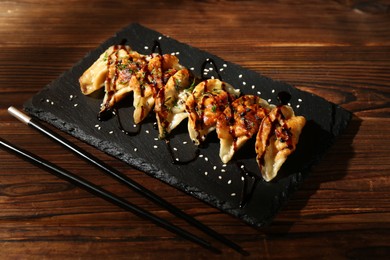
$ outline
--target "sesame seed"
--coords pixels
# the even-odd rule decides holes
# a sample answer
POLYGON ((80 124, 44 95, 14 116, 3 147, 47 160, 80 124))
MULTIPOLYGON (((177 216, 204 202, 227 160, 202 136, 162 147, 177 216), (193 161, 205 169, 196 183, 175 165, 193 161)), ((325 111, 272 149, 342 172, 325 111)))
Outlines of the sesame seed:
POLYGON ((188 142, 187 141, 183 141, 183 144, 187 144, 188 142))
POLYGON ((209 160, 208 157, 203 158, 206 160, 204 161, 208 161, 209 160))
POLYGON ((162 36, 160 36, 159 35, 158 40, 161 40, 162 38, 162 36))
POLYGON ((194 67, 191 67, 190 70, 193 71, 194 71, 194 67))
POLYGON ((289 106, 291 106, 291 103, 286 104, 289 106))
POLYGON ((303 100, 299 98, 298 101, 298 102, 302 102, 303 100))
POLYGON ((232 181, 230 179, 227 183, 227 184, 231 184, 232 181))
POLYGON ((179 161, 179 158, 175 158, 176 161, 179 161))
POLYGON ((211 76, 211 79, 215 79, 215 77, 213 76, 211 76))
POLYGON ((227 65, 228 64, 223 64, 223 68, 224 66, 226 69, 227 65))
POLYGON ((275 93, 275 89, 271 89, 273 90, 270 92, 275 93))
POLYGON ((55 102, 51 101, 51 105, 54 105, 54 103, 55 102))
POLYGON ((205 170, 204 175, 206 175, 207 177, 208 173, 207 170, 206 172, 205 170))
POLYGON ((297 106, 296 104, 296 108, 299 108, 300 107, 299 103, 297 106))
POLYGON ((138 126, 136 125, 135 123, 133 126, 134 128, 138 126))
POLYGON ((213 170, 216 170, 217 168, 217 166, 213 166, 213 170))
POLYGON ((272 100, 270 99, 268 99, 269 104, 272 100))
POLYGON ((99 125, 98 130, 101 130, 101 127, 99 125))
POLYGON ((175 146, 173 149, 174 151, 178 151, 178 150, 175 146))
POLYGON ((243 75, 241 74, 237 77, 242 78, 243 75))
POLYGON ((155 142, 156 141, 160 140, 158 138, 154 138, 155 142))
POLYGON ((261 95, 261 92, 259 91, 256 92, 258 93, 256 94, 261 95))
POLYGON ((225 69, 221 68, 218 70, 222 72, 222 71, 225 69))
POLYGON ((150 48, 148 46, 144 46, 144 49, 147 50, 150 48))
POLYGON ((246 85, 246 82, 245 81, 241 84, 246 85))
POLYGON ((49 103, 51 101, 48 99, 46 99, 46 102, 49 103))
POLYGON ((110 131, 109 134, 113 134, 114 132, 115 131, 110 131))
POLYGON ((207 62, 210 61, 210 58, 207 58, 206 60, 207 62))
POLYGON ((241 177, 241 180, 244 181, 246 179, 243 177, 241 177))
POLYGON ((222 176, 218 176, 219 179, 222 179, 222 176))
POLYGON ((231 193, 231 196, 234 196, 232 197, 236 196, 236 193, 231 193))
POLYGON ((174 53, 177 55, 178 55, 181 53, 179 52, 174 53))
POLYGON ((226 170, 225 169, 221 169, 221 172, 226 172, 226 170))
POLYGON ((99 124, 96 124, 95 126, 96 128, 99 127, 99 124))
POLYGON ((145 130, 145 133, 149 134, 150 133, 149 130, 145 130))
POLYGON ((226 167, 227 165, 228 164, 223 164, 222 167, 226 167))
POLYGON ((199 157, 201 158, 205 155, 202 154, 200 154, 199 157))
POLYGON ((255 85, 252 85, 251 88, 254 89, 255 89, 255 85))
POLYGON ((159 147, 156 145, 154 145, 153 148, 156 149, 159 147))
POLYGON ((77 102, 75 105, 74 103, 74 107, 77 107, 78 106, 77 102))
POLYGON ((135 151, 133 152, 137 152, 138 149, 136 148, 132 149, 135 151))

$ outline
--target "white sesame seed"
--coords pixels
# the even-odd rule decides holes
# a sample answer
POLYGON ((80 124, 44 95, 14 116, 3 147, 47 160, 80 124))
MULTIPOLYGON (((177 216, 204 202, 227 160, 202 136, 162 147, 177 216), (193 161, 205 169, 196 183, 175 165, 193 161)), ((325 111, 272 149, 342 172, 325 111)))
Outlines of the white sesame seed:
POLYGON ((179 158, 175 158, 176 161, 179 161, 179 158))
POLYGON ((174 151, 178 151, 178 150, 175 146, 173 149, 174 151))
POLYGON ((228 180, 227 184, 231 184, 232 181, 230 180, 228 180))
POLYGON ((223 164, 222 167, 226 167, 227 165, 228 164, 223 164))
POLYGON ((201 158, 205 155, 202 154, 200 154, 199 157, 201 158))
POLYGON ((183 144, 187 144, 188 142, 187 141, 183 141, 183 144))
POLYGON ((204 175, 206 175, 207 177, 208 173, 207 170, 206 172, 205 170, 204 175))
POLYGON ((96 123, 95 128, 99 127, 99 124, 97 124, 96 123))
POLYGON ((208 161, 209 160, 208 157, 203 158, 206 160, 204 161, 208 161))
POLYGON ((54 105, 54 103, 55 102, 51 101, 51 105, 54 105))
POLYGON ((78 106, 77 102, 75 105, 74 103, 74 107, 77 107, 78 106))
POLYGON ((213 170, 216 170, 217 168, 217 166, 213 166, 213 170))
POLYGON ((243 75, 241 74, 237 77, 242 78, 243 75))
POLYGON ((136 125, 135 123, 133 126, 134 128, 138 126, 136 125))
POLYGON ((207 58, 206 60, 207 62, 210 61, 210 58, 207 58))
POLYGON ((233 197, 236 196, 236 193, 231 193, 232 198, 233 197))
POLYGON ((109 134, 113 134, 114 132, 115 131, 110 131, 109 134))
POLYGON ((221 169, 221 172, 226 172, 226 170, 225 169, 221 169))
POLYGON ((241 165, 240 168, 243 169, 246 167, 243 165, 241 165))
POLYGON ((158 138, 154 138, 155 142, 156 141, 160 140, 158 138))
POLYGON ((149 134, 150 133, 149 130, 145 130, 145 133, 149 134))
POLYGON ((298 102, 302 102, 303 100, 299 98, 298 101, 298 102))
POLYGON ((222 176, 218 176, 219 179, 222 179, 222 176))
POLYGON ((213 76, 211 76, 211 79, 215 79, 215 77, 213 76))
POLYGON ((161 40, 162 38, 162 36, 160 36, 159 35, 158 40, 161 40))
POLYGON ((270 92, 275 93, 275 89, 271 89, 273 90, 270 92))
POLYGON ((49 103, 51 101, 48 99, 46 99, 46 102, 49 103))
POLYGON ((170 54, 174 56, 176 54, 173 52, 170 54))
POLYGON ((209 67, 209 71, 213 71, 213 70, 212 66, 210 69, 209 67))
POLYGON ((246 82, 245 81, 241 84, 246 85, 246 82))
POLYGON ((222 71, 225 69, 221 68, 218 70, 222 72, 222 71))
POLYGON ((296 104, 296 108, 299 108, 300 107, 299 103, 297 106, 296 104))
POLYGON ((153 148, 156 149, 159 147, 156 145, 154 145, 153 148))
POLYGON ((226 69, 227 65, 228 64, 223 64, 223 68, 224 66, 226 69))
POLYGON ((289 106, 291 106, 291 103, 286 104, 289 106))
POLYGON ((181 53, 179 52, 174 53, 177 55, 178 55, 181 53))
POLYGON ((270 99, 268 99, 269 104, 272 100, 270 99))
POLYGON ((70 95, 69 98, 72 99, 73 99, 73 95, 70 95))
POLYGON ((190 70, 193 71, 194 71, 194 67, 191 67, 190 70))
POLYGON ((133 152, 137 152, 138 149, 136 148, 132 149, 135 151, 133 152))
POLYGON ((144 49, 147 50, 150 48, 148 46, 144 46, 144 49))
POLYGON ((101 127, 99 125, 98 130, 101 130, 101 127))
POLYGON ((258 93, 256 94, 261 95, 261 92, 259 91, 256 92, 258 93))
POLYGON ((246 179, 243 177, 241 177, 241 180, 244 181, 246 179))

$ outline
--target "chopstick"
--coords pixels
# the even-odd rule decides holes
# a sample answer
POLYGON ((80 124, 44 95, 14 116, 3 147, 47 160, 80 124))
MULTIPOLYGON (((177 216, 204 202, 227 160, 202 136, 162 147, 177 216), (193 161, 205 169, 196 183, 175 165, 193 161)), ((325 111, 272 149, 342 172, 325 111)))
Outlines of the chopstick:
POLYGON ((22 122, 30 126, 59 143, 92 164, 99 168, 109 176, 114 178, 123 184, 164 208, 174 215, 183 219, 188 223, 196 227, 206 234, 240 253, 241 254, 246 256, 250 254, 247 252, 238 245, 204 224, 189 215, 170 203, 159 196, 118 171, 91 154, 77 146, 61 136, 57 134, 41 124, 37 119, 32 118, 12 106, 8 108, 8 112, 13 116, 22 122))
POLYGON ((155 224, 171 232, 181 236, 186 239, 204 247, 215 253, 221 254, 220 250, 214 247, 208 242, 161 218, 139 207, 92 183, 80 177, 75 175, 64 169, 30 152, 22 149, 0 138, 0 146, 4 148, 10 152, 14 153, 32 163, 50 172, 58 177, 67 181, 75 185, 124 209, 138 216, 151 221, 155 224))

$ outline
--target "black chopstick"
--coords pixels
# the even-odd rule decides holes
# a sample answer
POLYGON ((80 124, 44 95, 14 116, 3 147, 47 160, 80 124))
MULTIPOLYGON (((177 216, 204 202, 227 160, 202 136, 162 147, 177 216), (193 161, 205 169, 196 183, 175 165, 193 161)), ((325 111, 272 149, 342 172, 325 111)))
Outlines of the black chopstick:
POLYGON ((176 216, 181 218, 205 233, 240 253, 246 256, 250 254, 247 252, 238 245, 226 238, 222 235, 202 223, 181 210, 162 198, 126 176, 89 153, 44 126, 37 120, 28 116, 12 106, 7 109, 10 114, 24 123, 34 128, 72 151, 87 161, 99 168, 105 173, 119 181, 140 194, 164 208, 176 216))
POLYGON ((151 221, 155 224, 171 232, 181 236, 186 239, 204 247, 215 253, 221 253, 221 251, 213 246, 208 242, 161 218, 139 207, 92 183, 80 177, 75 175, 64 169, 38 156, 20 148, 0 138, 0 146, 11 152, 16 154, 30 162, 52 173, 58 177, 67 181, 75 185, 124 209, 138 216, 151 221))

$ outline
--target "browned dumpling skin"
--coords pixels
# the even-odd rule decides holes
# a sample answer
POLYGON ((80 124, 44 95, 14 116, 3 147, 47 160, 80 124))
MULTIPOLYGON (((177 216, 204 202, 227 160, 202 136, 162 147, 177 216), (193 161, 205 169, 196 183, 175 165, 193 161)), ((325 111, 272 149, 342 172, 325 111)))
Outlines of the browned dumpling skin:
POLYGON ((185 110, 185 104, 188 97, 192 93, 190 88, 193 81, 191 80, 192 76, 187 69, 181 69, 173 75, 163 87, 159 91, 155 99, 155 109, 159 132, 159 138, 162 139, 174 129, 183 120, 189 116, 185 110))
POLYGON ((239 90, 235 89, 229 84, 217 79, 210 79, 200 82, 194 89, 192 93, 188 98, 186 102, 186 110, 189 116, 188 125, 188 129, 191 140, 197 145, 204 141, 208 133, 215 130, 217 119, 227 106, 231 102, 239 96, 240 92, 239 90))
POLYGON ((218 118, 216 128, 217 133, 220 140, 220 150, 219 155, 223 163, 226 163, 230 161, 236 151, 242 147, 252 136, 258 132, 259 126, 263 118, 271 111, 272 107, 264 100, 257 96, 251 95, 244 95, 233 101, 223 112, 218 118))
POLYGON ((256 142, 255 146, 257 155, 256 159, 263 177, 268 182, 275 178, 281 167, 289 155, 295 151, 301 132, 306 122, 305 118, 301 116, 295 116, 291 106, 282 105, 275 108, 265 117, 261 123, 258 133, 256 137, 256 142))
POLYGON ((81 91, 84 95, 88 95, 99 89, 103 88, 108 72, 109 66, 117 60, 119 59, 123 59, 128 53, 132 51, 130 46, 124 45, 116 45, 110 47, 102 54, 100 56, 82 75, 79 80, 81 91))
POLYGON ((138 84, 134 85, 134 98, 133 105, 135 109, 134 112, 134 122, 137 124, 141 122, 147 116, 154 106, 155 102, 155 98, 160 89, 166 84, 170 77, 174 75, 177 71, 183 68, 179 63, 177 56, 166 54, 163 55, 155 54, 149 60, 147 65, 141 71, 143 77, 138 80, 138 84))

